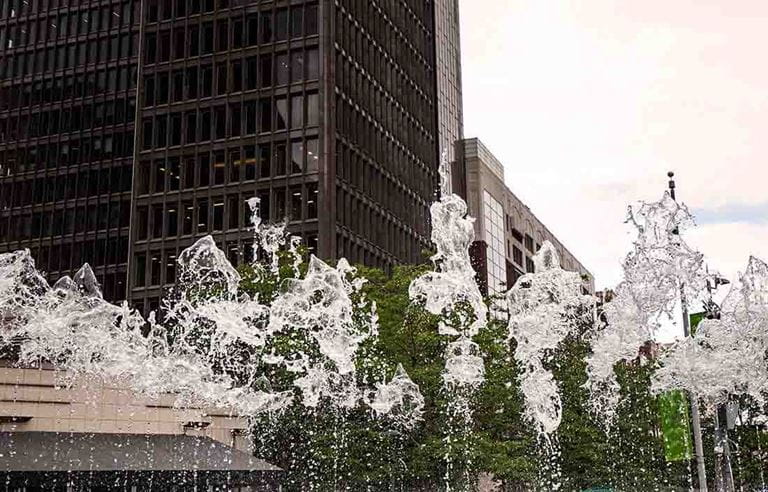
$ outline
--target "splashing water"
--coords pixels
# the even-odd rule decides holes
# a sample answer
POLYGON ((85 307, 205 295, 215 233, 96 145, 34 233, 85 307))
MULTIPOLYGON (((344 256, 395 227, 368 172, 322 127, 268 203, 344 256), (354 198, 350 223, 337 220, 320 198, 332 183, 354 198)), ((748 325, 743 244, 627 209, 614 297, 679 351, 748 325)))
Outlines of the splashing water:
POLYGON ((472 266, 469 251, 474 235, 473 219, 467 215, 467 205, 461 197, 450 193, 448 164, 444 156, 440 166, 441 198, 431 206, 432 229, 431 238, 437 251, 431 258, 436 271, 426 273, 413 281, 409 287, 409 295, 412 301, 421 302, 427 311, 439 317, 438 334, 453 338, 445 350, 445 368, 443 372, 443 392, 449 395, 445 410, 448 420, 444 441, 446 446, 445 460, 446 464, 445 486, 448 491, 454 478, 454 454, 458 449, 465 463, 462 480, 465 488, 471 489, 473 480, 470 476, 471 460, 468 441, 473 423, 473 411, 470 402, 472 395, 485 379, 485 367, 479 346, 472 339, 488 322, 488 309, 475 278, 475 272, 472 266))
MULTIPOLYGON (((74 377, 80 375, 94 376, 149 395, 174 394, 178 406, 202 405, 226 408, 239 415, 251 416, 282 411, 295 402, 296 390, 303 405, 313 407, 325 399, 333 406, 349 408, 366 401, 357 380, 355 366, 359 345, 378 333, 375 305, 366 301, 360 290, 363 283, 344 259, 334 268, 311 256, 305 277, 286 279, 271 299, 262 300, 240 291, 241 276, 209 235, 199 240, 179 256, 179 298, 164 300, 162 315, 153 312, 145 319, 125 303, 116 306, 104 300, 93 272, 87 264, 72 278, 63 277, 51 288, 36 268, 28 250, 0 255, 0 311, 4 328, 0 333, 0 350, 16 345, 19 362, 24 365, 47 359, 74 377), (292 387, 275 385, 266 378, 270 367, 282 367, 294 376, 292 387), (301 344, 279 354, 275 340, 287 334, 300 334, 301 344)), ((402 370, 381 391, 396 402, 386 406, 380 397, 373 410, 379 415, 397 407, 399 422, 411 428, 421 416, 424 398, 402 370)), ((253 268, 261 279, 278 271, 280 250, 285 244, 285 224, 264 227, 258 217, 258 200, 251 200, 255 237, 270 262, 266 270, 255 262, 253 268)), ((298 241, 290 239, 288 252, 294 273, 299 271, 298 241)))
POLYGON ((313 256, 310 260, 305 279, 289 279, 284 284, 284 291, 271 305, 269 330, 274 333, 289 331, 297 331, 310 334, 321 357, 310 357, 305 353, 295 360, 283 360, 292 371, 301 371, 307 373, 294 383, 302 389, 304 406, 316 407, 322 396, 327 396, 343 407, 353 407, 360 397, 355 384, 355 355, 360 344, 366 339, 376 335, 375 308, 371 305, 367 324, 360 316, 368 306, 364 299, 355 304, 353 297, 358 294, 363 284, 361 279, 347 280, 355 271, 343 258, 335 269, 313 256))
POLYGON ((673 200, 669 193, 665 192, 661 200, 629 207, 627 222, 635 227, 637 234, 632 249, 623 262, 624 281, 616 288, 614 298, 603 306, 602 327, 592 342, 593 354, 587 360, 588 381, 586 385, 590 392, 590 404, 594 412, 602 416, 604 424, 608 427, 612 424, 619 401, 619 387, 614 370, 615 363, 638 358, 640 348, 655 337, 662 319, 671 319, 682 294, 688 302, 699 299, 706 286, 707 277, 703 268, 703 255, 686 244, 681 236, 682 232, 693 224, 693 218, 686 206, 673 200))
POLYGON ((407 430, 412 429, 417 421, 420 420, 424 405, 424 399, 419 390, 418 386, 409 377, 400 363, 396 369, 395 373, 390 381, 377 384, 377 389, 369 400, 369 405, 379 416, 386 416, 400 426, 407 430))
MULTIPOLYGON (((246 276, 233 267, 209 235, 180 254, 177 296, 163 301, 162 310, 144 317, 125 303, 115 305, 105 301, 93 271, 86 263, 73 277, 62 277, 51 287, 36 268, 28 250, 0 255, 0 350, 13 350, 22 364, 50 361, 73 377, 92 376, 150 396, 173 394, 177 407, 200 406, 225 408, 240 416, 278 415, 293 405, 319 410, 326 403, 340 414, 364 404, 372 414, 404 431, 413 431, 424 416, 425 398, 400 364, 394 371, 380 371, 371 385, 359 372, 362 348, 379 336, 376 305, 363 296, 364 281, 345 259, 332 266, 313 256, 303 266, 299 238, 286 235, 286 223, 263 225, 258 198, 250 200, 255 249, 252 268, 256 282, 278 287, 249 294, 242 286, 246 276)), ((637 358, 641 346, 654 338, 664 317, 671 317, 681 296, 690 301, 698 300, 706 286, 702 255, 685 244, 680 233, 693 222, 689 211, 666 194, 660 201, 630 208, 628 222, 637 229, 637 239, 623 264, 625 279, 615 290, 615 298, 603 306, 587 367, 591 404, 609 426, 619 403, 619 387, 614 370, 616 363, 637 358)), ((441 198, 431 206, 434 271, 415 279, 409 287, 409 297, 439 318, 438 332, 446 341, 442 391, 448 396, 446 440, 449 449, 470 434, 473 423, 472 395, 485 382, 484 356, 474 338, 488 325, 489 310, 478 287, 468 251, 475 232, 464 201, 447 190, 447 163, 441 164, 441 198)), ((720 319, 703 321, 694 337, 681 341, 663 355, 653 381, 654 392, 683 388, 714 405, 734 395, 747 395, 761 403, 768 386, 765 355, 768 351, 768 265, 754 257, 724 302, 720 319)), ((526 419, 533 423, 542 441, 549 442, 561 424, 563 406, 557 380, 547 367, 553 352, 568 338, 575 335, 593 312, 593 298, 583 294, 580 274, 561 270, 556 249, 546 240, 534 258, 535 272, 522 276, 500 301, 500 312, 507 316, 507 340, 515 340, 526 419)), ((453 459, 446 455, 448 480, 453 459)), ((557 464, 548 471, 557 481, 557 464)))
POLYGON ((620 401, 620 387, 613 369, 618 361, 630 361, 638 357, 639 349, 654 336, 646 315, 639 310, 638 305, 634 302, 630 288, 625 282, 616 288, 614 297, 602 307, 602 314, 600 330, 592 342, 592 355, 587 357, 587 380, 586 385, 590 393, 590 407, 593 412, 602 416, 600 420, 607 429, 614 423, 615 413, 620 401))
MULTIPOLYGON (((474 237, 473 218, 467 216, 467 206, 463 199, 456 195, 447 193, 447 164, 444 160, 441 166, 441 180, 443 193, 440 200, 431 205, 432 230, 431 237, 437 251, 431 258, 435 266, 435 271, 426 273, 412 282, 409 289, 410 298, 415 301, 422 301, 426 310, 431 313, 440 316, 439 327, 439 334, 446 336, 459 336, 465 339, 461 343, 463 347, 474 343, 470 341, 487 323, 488 309, 475 279, 475 272, 471 264, 469 248, 474 237)), ((474 384, 482 381, 482 359, 464 359, 464 363, 451 363, 444 376, 445 380, 470 382, 474 384), (464 375, 448 371, 469 371, 464 375), (468 366, 467 362, 475 365, 468 366)), ((449 347, 446 358, 461 356, 461 350, 453 350, 449 347)))
POLYGON ((282 247, 286 242, 286 235, 285 230, 288 224, 285 220, 276 224, 263 224, 260 214, 261 206, 261 200, 256 196, 245 201, 251 210, 251 221, 254 231, 254 255, 257 255, 259 250, 264 251, 270 262, 271 272, 277 275, 279 264, 279 257, 278 253, 282 247))
POLYGON ((699 298, 706 287, 707 276, 704 270, 704 258, 702 254, 688 246, 682 238, 682 233, 694 224, 693 217, 686 206, 673 200, 667 191, 659 202, 643 203, 635 207, 630 207, 628 220, 637 230, 638 234, 632 250, 625 260, 623 267, 625 282, 631 286, 633 297, 640 311, 656 321, 664 315, 672 317, 681 292, 691 302, 699 298))
POLYGON ((534 257, 535 272, 521 276, 506 296, 509 312, 508 337, 517 341, 515 356, 522 369, 520 380, 525 402, 525 414, 543 436, 548 436, 557 430, 562 419, 562 406, 558 386, 551 372, 544 367, 546 357, 579 326, 577 321, 592 304, 592 297, 582 294, 583 281, 578 273, 565 271, 560 268, 559 259, 555 248, 549 241, 545 241, 540 250, 534 257))
POLYGON ((748 395, 762 405, 765 401, 765 393, 768 388, 768 368, 765 363, 765 357, 768 352, 768 264, 757 258, 751 257, 745 271, 734 284, 722 304, 720 319, 705 319, 699 324, 694 337, 683 339, 661 357, 661 368, 654 374, 653 389, 658 392, 674 389, 685 389, 703 400, 711 407, 724 402, 731 396, 748 395))

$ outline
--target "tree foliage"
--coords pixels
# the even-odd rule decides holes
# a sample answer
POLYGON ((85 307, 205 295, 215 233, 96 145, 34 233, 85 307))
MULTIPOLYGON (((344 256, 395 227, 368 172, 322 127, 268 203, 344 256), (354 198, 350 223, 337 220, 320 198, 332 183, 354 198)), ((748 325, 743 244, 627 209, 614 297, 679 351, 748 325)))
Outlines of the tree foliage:
MULTIPOLYGON (((508 340, 506 322, 494 318, 474 339, 482 349, 487 379, 471 399, 474 413, 472 428, 464 449, 446 444, 446 430, 450 424, 446 411, 449 395, 443 389, 444 353, 450 338, 438 335, 438 319, 410 300, 407 290, 412 280, 430 269, 429 265, 396 266, 390 274, 376 269, 360 267, 358 274, 368 280, 363 290, 368 299, 376 302, 379 319, 379 337, 362 347, 357 370, 367 383, 380 382, 383 376, 390 378, 399 363, 419 386, 425 400, 423 420, 413 431, 404 432, 375 417, 365 406, 338 412, 323 405, 311 410, 297 404, 280 416, 265 416, 253 420, 255 453, 285 470, 284 490, 441 490, 446 488, 446 456, 471 476, 488 475, 504 491, 548 489, 540 476, 551 456, 543 452, 531 425, 523 417, 523 399, 517 382, 520 370, 514 357, 515 343, 508 340)), ((658 490, 690 487, 690 463, 665 463, 656 399, 649 390, 653 364, 633 361, 616 365, 622 396, 615 425, 610 429, 588 410, 585 359, 590 352, 589 338, 593 325, 586 320, 578 332, 564 341, 548 358, 547 363, 559 383, 563 401, 563 420, 555 439, 559 462, 561 490, 586 490, 592 488, 611 488, 615 490, 658 490)), ((267 283, 256 280, 246 269, 242 287, 266 300, 280 285, 279 278, 267 283)), ((745 483, 759 483, 763 455, 754 452, 744 458, 743 476, 745 483)), ((733 434, 743 448, 768 447, 762 434, 743 428, 733 434)), ((464 483, 455 469, 451 474, 452 488, 473 488, 476 483, 464 483)), ((291 275, 291 270, 284 264, 281 277, 291 275)))

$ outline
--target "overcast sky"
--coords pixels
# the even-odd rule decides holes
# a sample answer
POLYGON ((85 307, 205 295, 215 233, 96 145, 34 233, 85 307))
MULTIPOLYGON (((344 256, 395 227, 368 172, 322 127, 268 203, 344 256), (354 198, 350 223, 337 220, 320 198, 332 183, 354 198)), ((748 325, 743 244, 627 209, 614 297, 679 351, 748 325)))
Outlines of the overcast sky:
POLYGON ((666 186, 666 171, 677 172, 678 196, 697 214, 699 226, 686 237, 707 256, 711 267, 731 277, 746 266, 749 253, 768 260, 768 13, 766 0, 581 0, 461 0, 465 136, 480 138, 504 164, 507 184, 595 275, 598 288, 614 285, 620 278, 619 263, 628 250, 630 235, 623 223, 627 205, 635 200, 658 200, 666 186))

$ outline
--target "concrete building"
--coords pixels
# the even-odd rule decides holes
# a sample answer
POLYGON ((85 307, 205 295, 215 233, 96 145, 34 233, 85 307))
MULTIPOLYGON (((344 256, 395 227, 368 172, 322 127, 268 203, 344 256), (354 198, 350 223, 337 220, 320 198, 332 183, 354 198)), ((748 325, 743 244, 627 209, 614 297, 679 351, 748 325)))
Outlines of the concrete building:
POLYGON ((470 215, 475 216, 475 241, 472 247, 473 261, 482 287, 486 292, 495 293, 505 290, 512 286, 522 274, 535 271, 532 258, 544 241, 548 240, 555 246, 559 254, 562 267, 566 270, 577 272, 583 275, 585 292, 594 293, 594 279, 589 271, 505 184, 504 167, 477 138, 462 140, 461 150, 467 175, 467 201, 470 215))
MULTIPOLYGON (((50 283, 90 263, 108 301, 127 299, 144 312, 158 308, 165 289, 176 280, 176 259, 180 251, 209 233, 234 264, 249 256, 252 239, 245 200, 259 196, 263 220, 287 220, 290 233, 301 236, 311 251, 326 259, 342 258, 378 267, 422 261, 421 251, 429 246, 428 209, 437 189, 440 148, 448 149, 461 135, 461 96, 457 0, 407 0, 399 2, 373 2, 366 0, 114 0, 99 1, 42 0, 0 0, 0 253, 27 248, 50 283)), ((159 436, 214 440, 234 449, 231 431, 241 431, 242 421, 202 410, 182 412, 121 393, 117 388, 92 388, 90 393, 55 389, 52 370, 0 368, 0 446, 15 440, 43 452, 61 436, 77 436, 82 446, 98 449, 126 445, 125 435, 159 442, 159 436), (98 444, 86 440, 95 434, 98 444)), ((45 459, 36 462, 61 471, 72 464, 45 459)), ((4 471, 33 474, 42 470, 21 467, 4 471)), ((0 464, 17 466, 6 458, 0 464)))
POLYGON ((175 485, 224 487, 228 490, 278 490, 279 469, 253 457, 250 449, 245 420, 224 409, 174 408, 172 394, 153 399, 138 396, 126 390, 92 381, 77 381, 71 387, 62 385, 63 374, 46 367, 17 368, 0 359, 0 483, 9 484, 9 490, 34 490, 36 486, 49 490, 71 483, 74 489, 114 485, 116 480, 128 490, 134 485, 139 490, 150 490, 153 479, 156 488, 164 488, 169 478, 175 485))

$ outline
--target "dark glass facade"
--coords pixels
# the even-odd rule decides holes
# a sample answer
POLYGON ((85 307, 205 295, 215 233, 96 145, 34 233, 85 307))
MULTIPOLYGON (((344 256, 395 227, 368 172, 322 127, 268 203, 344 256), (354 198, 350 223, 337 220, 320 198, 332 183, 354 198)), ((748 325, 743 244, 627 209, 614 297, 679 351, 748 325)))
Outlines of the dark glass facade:
POLYGON ((52 281, 87 261, 93 265, 109 299, 129 298, 137 307, 157 308, 164 287, 176 281, 176 255, 201 237, 210 233, 234 264, 251 255, 252 242, 246 199, 259 196, 263 220, 288 220, 288 229, 322 258, 348 257, 350 261, 387 268, 396 263, 420 261, 429 241, 428 206, 435 197, 439 150, 438 95, 434 4, 430 1, 310 0, 155 0, 66 4, 65 0, 0 0, 0 252, 28 247, 52 281))
POLYGON ((331 71, 329 109, 335 132, 329 139, 329 174, 336 179, 326 181, 335 197, 329 205, 335 205, 336 236, 326 238, 329 256, 344 256, 352 261, 386 268, 396 263, 422 261, 422 249, 429 247, 429 205, 436 197, 438 160, 437 107, 435 67, 434 3, 422 0, 371 2, 367 0, 339 0, 332 9, 326 21, 333 35, 333 41, 329 44, 331 71))
POLYGON ((91 263, 108 298, 125 298, 128 254, 135 105, 136 55, 138 51, 138 3, 124 1, 0 0, 0 252, 24 248, 31 250, 39 268, 49 273, 49 280, 71 273, 84 262, 91 263))
POLYGON ((459 0, 435 0, 436 4, 435 10, 438 110, 439 144, 441 155, 450 165, 452 191, 466 199, 466 168, 462 159, 460 142, 463 138, 463 101, 459 23, 459 0))
POLYGON ((132 300, 148 309, 157 307, 164 286, 176 281, 176 255, 203 235, 211 234, 235 265, 251 255, 252 237, 247 199, 260 197, 262 219, 272 221, 288 220, 290 233, 302 236, 310 249, 316 250, 318 233, 318 186, 320 118, 320 67, 318 2, 191 2, 148 2, 144 14, 139 106, 140 137, 136 154, 131 262, 132 278, 132 300))

